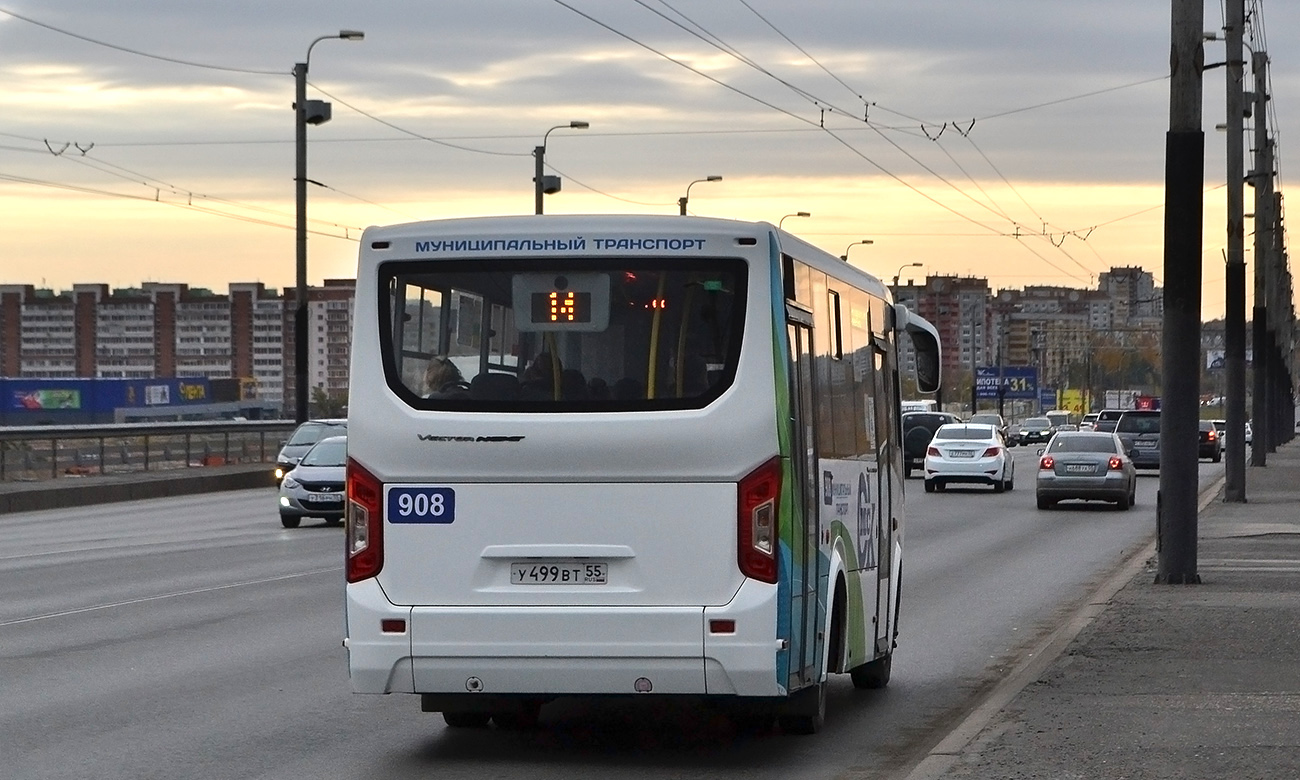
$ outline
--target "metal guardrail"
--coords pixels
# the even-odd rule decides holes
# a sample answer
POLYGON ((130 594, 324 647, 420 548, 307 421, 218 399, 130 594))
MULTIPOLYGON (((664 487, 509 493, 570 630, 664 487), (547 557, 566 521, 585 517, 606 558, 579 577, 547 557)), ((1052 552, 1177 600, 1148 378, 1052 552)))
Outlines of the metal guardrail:
POLYGON ((273 462, 282 442, 297 427, 293 420, 135 423, 61 426, 0 426, 0 481, 33 481, 72 476, 102 475, 232 464, 273 462))

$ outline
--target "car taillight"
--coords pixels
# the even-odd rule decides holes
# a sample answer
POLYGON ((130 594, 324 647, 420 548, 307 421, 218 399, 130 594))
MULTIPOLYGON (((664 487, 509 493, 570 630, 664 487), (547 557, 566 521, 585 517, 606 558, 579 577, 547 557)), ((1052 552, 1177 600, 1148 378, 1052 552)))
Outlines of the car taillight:
POLYGON ((1055 466, 1053 456, 1043 456, 1040 460, 1040 470, 1053 470, 1055 466))
POLYGON ((1000 447, 994 446, 986 449, 982 457, 988 458, 991 457, 996 457, 1000 455, 1002 451, 1000 447))
POLYGON ((1208 432, 1208 440, 1213 441, 1217 440, 1217 435, 1216 431, 1212 430, 1208 432))
POLYGON ((780 494, 782 471, 780 457, 774 457, 738 482, 738 562, 740 570, 745 576, 768 583, 777 582, 777 562, 776 555, 778 528, 778 505, 780 494))
POLYGON ((354 460, 349 457, 346 468, 347 507, 346 512, 346 581, 352 583, 377 576, 383 565, 383 519, 381 503, 383 484, 354 460))
POLYGON ((1122 469, 1123 463, 1122 458, 1115 456, 1110 458, 1109 457, 1108 466, 1109 470, 1118 470, 1122 469))
POLYGON ((937 447, 931 446, 927 448, 927 456, 941 457, 941 454, 937 447))

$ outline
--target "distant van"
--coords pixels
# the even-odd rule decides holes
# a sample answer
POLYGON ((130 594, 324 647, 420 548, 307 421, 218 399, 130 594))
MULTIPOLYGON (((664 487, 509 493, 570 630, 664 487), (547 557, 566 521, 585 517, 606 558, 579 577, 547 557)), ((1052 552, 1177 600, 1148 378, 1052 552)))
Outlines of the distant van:
POLYGON ((902 413, 915 412, 932 412, 936 411, 936 402, 933 400, 905 400, 900 402, 901 410, 902 413))

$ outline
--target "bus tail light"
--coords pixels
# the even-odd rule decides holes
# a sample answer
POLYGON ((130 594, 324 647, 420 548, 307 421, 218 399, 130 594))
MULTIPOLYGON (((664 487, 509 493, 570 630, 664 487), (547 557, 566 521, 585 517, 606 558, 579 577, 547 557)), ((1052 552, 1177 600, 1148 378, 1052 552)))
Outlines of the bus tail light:
POLYGON ((383 565, 383 544, 382 483, 350 457, 346 469, 347 504, 346 515, 346 581, 352 583, 377 576, 383 565))
POLYGON ((780 457, 774 457, 738 482, 738 561, 740 570, 745 576, 769 583, 777 582, 778 507, 782 473, 780 457))
POLYGON ((1045 456, 1040 459, 1040 464, 1039 466, 1040 470, 1054 470, 1055 467, 1054 458, 1050 456, 1045 456))

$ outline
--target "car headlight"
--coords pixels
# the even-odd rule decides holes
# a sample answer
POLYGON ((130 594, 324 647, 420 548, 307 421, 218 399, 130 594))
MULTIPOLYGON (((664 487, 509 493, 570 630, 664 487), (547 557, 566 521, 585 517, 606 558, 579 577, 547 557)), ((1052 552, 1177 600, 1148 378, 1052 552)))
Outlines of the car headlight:
POLYGON ((282 485, 287 488, 292 489, 300 488, 301 484, 291 476, 286 475, 283 480, 282 485))
POLYGON ((277 480, 283 480, 287 471, 286 467, 282 466, 277 466, 274 473, 277 480))

